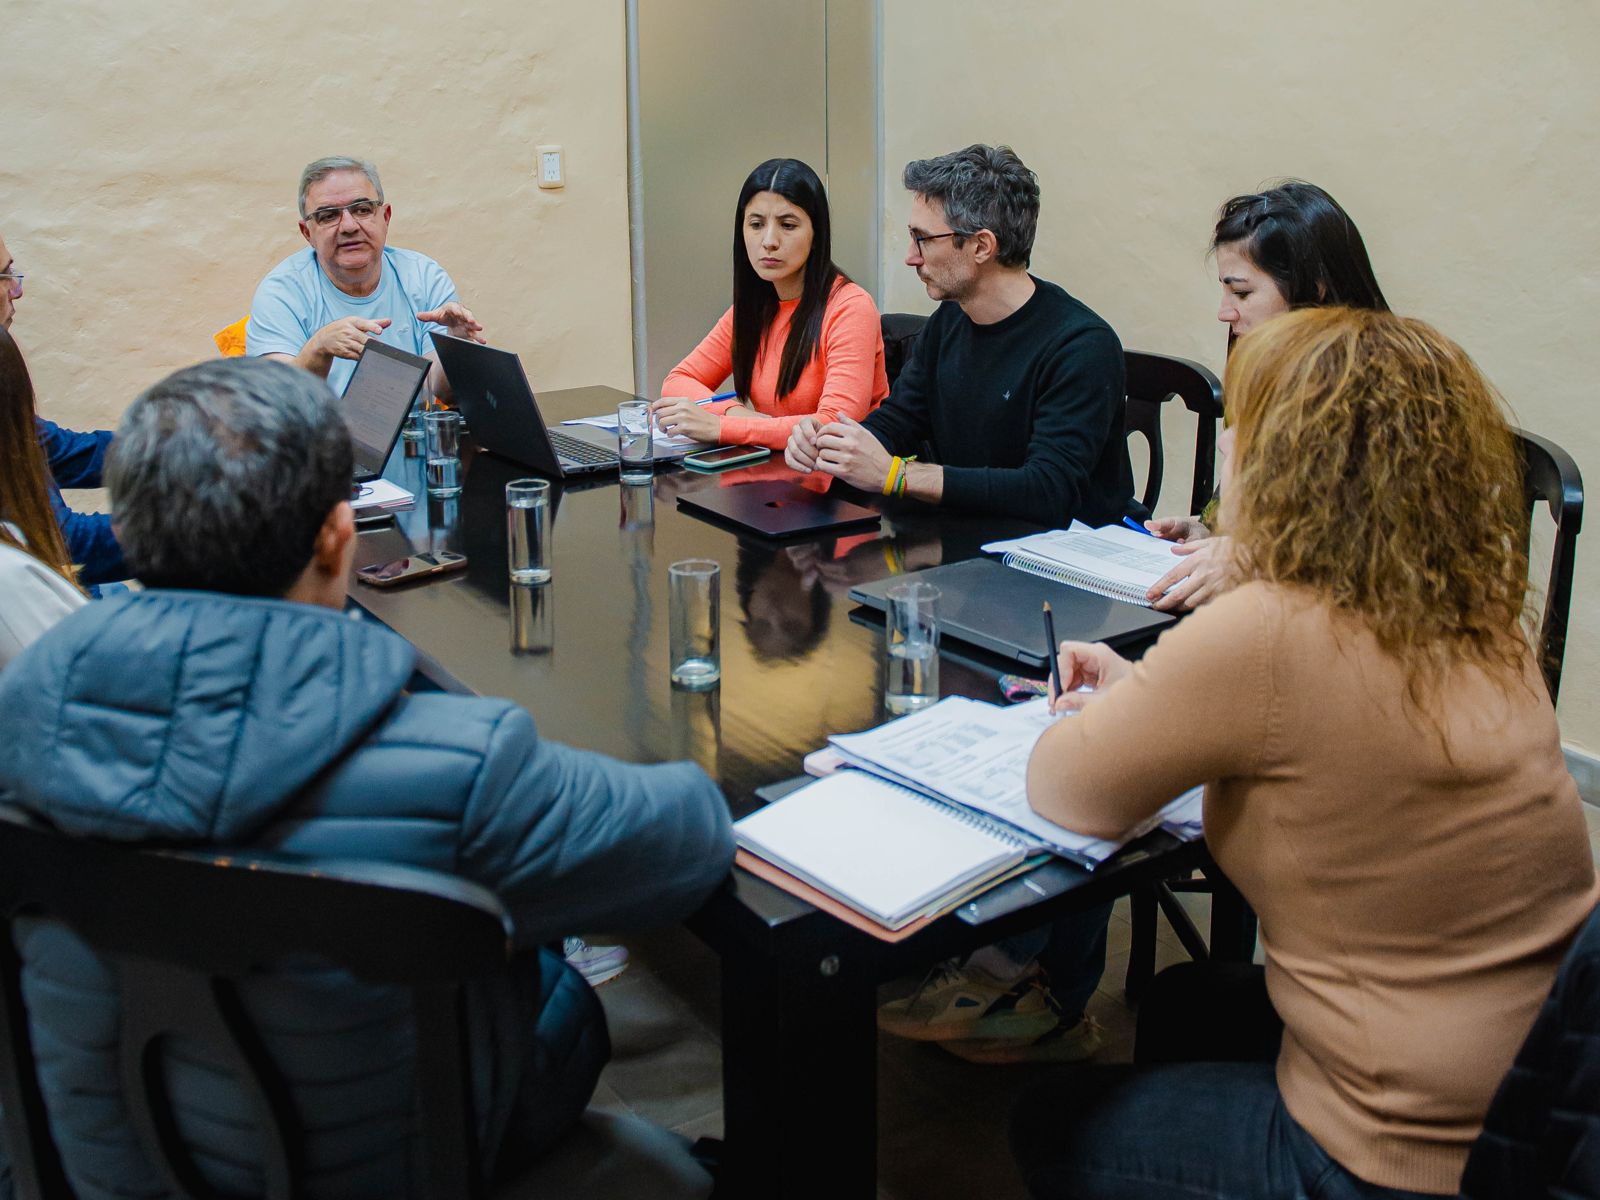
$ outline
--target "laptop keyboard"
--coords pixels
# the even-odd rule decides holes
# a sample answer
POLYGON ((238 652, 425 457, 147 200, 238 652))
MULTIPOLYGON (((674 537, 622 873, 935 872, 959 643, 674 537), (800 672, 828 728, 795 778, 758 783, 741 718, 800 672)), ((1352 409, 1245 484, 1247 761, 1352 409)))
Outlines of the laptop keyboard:
POLYGON ((557 454, 561 457, 585 465, 614 465, 620 460, 616 451, 600 447, 593 444, 556 431, 549 431, 550 437, 557 454))

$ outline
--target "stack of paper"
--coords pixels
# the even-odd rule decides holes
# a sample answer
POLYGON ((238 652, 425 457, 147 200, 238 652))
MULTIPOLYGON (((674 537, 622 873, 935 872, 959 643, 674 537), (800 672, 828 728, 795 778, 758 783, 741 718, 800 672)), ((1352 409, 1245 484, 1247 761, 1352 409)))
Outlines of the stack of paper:
POLYGON ((359 485, 359 493, 351 502, 356 517, 414 507, 414 495, 390 481, 380 477, 359 485))
MULTIPOLYGON (((668 435, 656 430, 653 434, 652 443, 655 452, 707 445, 687 436, 668 435)), ((585 425, 608 430, 616 430, 618 422, 615 414, 565 420, 562 425, 585 425)))
POLYGON ((734 824, 738 846, 774 864, 816 889, 892 931, 954 905, 1016 869, 1027 858, 1027 847, 1004 826, 859 771, 845 771, 799 789, 734 824))
MULTIPOLYGON (((1124 842, 1094 838, 1071 831, 1037 814, 1026 798, 1026 768, 1034 744, 1047 727, 1059 718, 1049 713, 1045 699, 1004 707, 952 696, 923 711, 861 733, 833 736, 829 743, 849 764, 933 796, 1005 821, 1034 847, 1043 847, 1091 868, 1112 855, 1124 842)), ((1187 814, 1185 794, 1129 835, 1129 839, 1167 821, 1169 814, 1187 814)))

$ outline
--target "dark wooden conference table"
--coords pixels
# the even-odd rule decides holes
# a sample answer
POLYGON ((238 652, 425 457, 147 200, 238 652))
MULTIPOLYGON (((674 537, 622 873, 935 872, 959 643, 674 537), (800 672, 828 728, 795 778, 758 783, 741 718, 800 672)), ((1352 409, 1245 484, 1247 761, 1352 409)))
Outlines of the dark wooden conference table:
MULTIPOLYGON (((982 542, 1032 531, 1032 526, 856 497, 885 511, 881 529, 779 543, 709 523, 677 508, 677 495, 788 475, 780 460, 714 476, 663 466, 651 486, 622 486, 613 474, 553 488, 553 580, 541 588, 512 587, 507 578, 504 484, 530 471, 467 445, 463 455, 464 492, 453 499, 424 498, 422 460, 397 447, 385 475, 417 495, 416 508, 359 537, 358 566, 443 548, 468 555, 465 572, 384 591, 350 581, 350 599, 417 647, 422 675, 443 689, 511 698, 531 711, 542 736, 635 762, 693 759, 720 783, 736 819, 761 804, 755 789, 797 775, 803 756, 836 734, 885 721, 882 620, 856 610, 849 588, 894 573, 975 556, 982 542), (675 690, 668 680, 668 563, 706 557, 721 563, 722 682, 707 693, 675 690)), ((876 1173, 876 989, 879 984, 1190 868, 1210 866, 1204 847, 1156 832, 1093 873, 1055 864, 1073 877, 1062 894, 977 926, 947 916, 900 943, 885 944, 739 868, 689 924, 721 959, 726 1173, 734 1195, 873 1197, 876 1173)), ((940 692, 999 702, 996 678, 1009 664, 947 644, 941 656, 940 692)), ((628 394, 598 386, 547 393, 538 398, 548 423, 610 411, 628 394)), ((1214 908, 1213 953, 1246 959, 1250 953, 1237 912, 1221 903, 1214 908)))

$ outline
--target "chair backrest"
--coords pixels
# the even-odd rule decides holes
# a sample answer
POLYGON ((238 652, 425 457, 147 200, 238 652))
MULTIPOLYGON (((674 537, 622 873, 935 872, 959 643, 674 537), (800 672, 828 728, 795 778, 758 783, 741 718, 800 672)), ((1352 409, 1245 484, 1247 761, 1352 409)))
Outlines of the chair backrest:
POLYGON ((880 317, 884 343, 886 375, 891 388, 903 368, 919 335, 927 320, 925 316, 902 313, 885 313, 880 317))
POLYGON ((1538 646, 1540 664, 1553 702, 1557 699, 1564 652, 1577 538, 1580 530, 1583 506, 1582 474, 1571 456, 1557 444, 1531 432, 1517 430, 1524 467, 1524 492, 1530 521, 1540 501, 1546 504, 1556 528, 1538 646))
POLYGON ((213 334, 213 340, 220 355, 225 357, 242 356, 245 352, 247 331, 249 319, 247 315, 213 334))
POLYGON ((1595 1083, 1600 1068, 1600 909, 1595 909, 1581 928, 1531 1029, 1489 1105, 1482 1131, 1471 1149, 1461 1184, 1461 1200, 1560 1200, 1595 1195, 1600 1175, 1600 1089, 1595 1083))
POLYGON ((395 864, 145 848, 61 834, 13 808, 0 805, 0 911, 7 925, 0 939, 0 1096, 5 1140, 20 1196, 51 1199, 72 1197, 48 1124, 21 987, 21 965, 11 932, 19 916, 60 920, 115 970, 122 1016, 119 1040, 121 1091, 139 1142, 174 1194, 186 1198, 212 1195, 180 1137, 163 1077, 159 1039, 180 1034, 223 1062, 248 1096, 263 1147, 268 1197, 279 1200, 301 1195, 296 1113, 288 1089, 245 1016, 235 983, 253 969, 307 954, 370 982, 410 988, 414 998, 418 1129, 423 1131, 420 1195, 474 1197, 482 1192, 470 1097, 462 983, 503 971, 509 949, 510 919, 492 893, 463 879, 395 864))
POLYGON ((1147 442, 1149 467, 1141 499, 1145 507, 1153 511, 1159 498, 1164 474, 1164 452, 1161 431, 1161 407, 1176 395, 1197 418, 1193 485, 1188 513, 1200 514, 1211 500, 1215 486, 1216 424, 1223 416, 1222 387, 1215 374, 1197 362, 1176 357, 1125 350, 1126 392, 1124 431, 1126 435, 1140 434, 1147 442))

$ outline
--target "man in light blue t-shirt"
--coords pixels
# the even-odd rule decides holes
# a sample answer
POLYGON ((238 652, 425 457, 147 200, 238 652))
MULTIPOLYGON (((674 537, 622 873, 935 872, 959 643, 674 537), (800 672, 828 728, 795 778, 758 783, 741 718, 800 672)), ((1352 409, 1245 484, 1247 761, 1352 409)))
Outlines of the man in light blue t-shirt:
POLYGON ((342 156, 320 159, 308 165, 301 174, 298 197, 299 229, 309 246, 277 265, 260 283, 253 298, 246 338, 246 354, 282 358, 326 379, 341 394, 369 337, 436 361, 429 382, 435 394, 447 398, 449 391, 428 335, 434 330, 483 342, 480 325, 460 302, 453 281, 436 262, 422 254, 385 245, 392 209, 386 202, 377 170, 370 162, 342 156))

